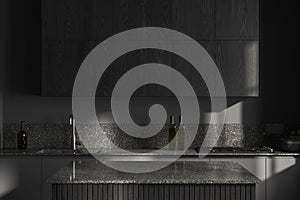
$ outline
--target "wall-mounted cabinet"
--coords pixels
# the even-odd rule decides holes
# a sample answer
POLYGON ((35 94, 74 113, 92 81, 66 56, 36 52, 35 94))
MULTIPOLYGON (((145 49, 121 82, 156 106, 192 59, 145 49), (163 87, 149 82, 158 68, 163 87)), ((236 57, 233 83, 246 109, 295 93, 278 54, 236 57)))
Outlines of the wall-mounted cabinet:
MULTIPOLYGON (((73 84, 77 72, 83 60, 94 47, 110 36, 128 29, 151 26, 169 28, 185 33, 200 43, 209 53, 217 65, 223 77, 226 91, 228 96, 258 96, 259 92, 259 0, 164 0, 160 1, 144 0, 114 0, 110 1, 98 0, 42 0, 42 7, 42 96, 71 96, 73 84)), ((173 67, 180 71, 190 82, 198 96, 207 96, 208 92, 202 79, 188 62, 174 54, 157 50, 140 50, 126 54, 113 62, 100 81, 98 87, 97 96, 110 96, 116 82, 127 71, 136 66, 149 62, 162 63, 173 67)), ((155 85, 149 85, 140 88, 134 95, 141 96, 169 96, 173 94, 163 87, 155 85)), ((175 82, 170 74, 169 81, 175 82)), ((215 85, 217 90, 219 85, 215 85)))

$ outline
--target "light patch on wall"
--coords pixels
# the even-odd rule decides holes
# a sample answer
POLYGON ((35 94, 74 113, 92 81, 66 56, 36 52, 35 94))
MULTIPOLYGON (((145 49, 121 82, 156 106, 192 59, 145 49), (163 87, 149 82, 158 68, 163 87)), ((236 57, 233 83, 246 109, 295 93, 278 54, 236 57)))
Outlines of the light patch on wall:
POLYGON ((270 178, 276 174, 282 173, 290 168, 294 167, 296 164, 296 159, 294 158, 290 158, 286 157, 288 158, 284 158, 278 159, 280 158, 274 159, 269 159, 267 163, 267 171, 270 173, 267 173, 267 179, 270 178))
POLYGON ((246 94, 249 94, 249 96, 255 96, 259 94, 259 43, 256 41, 250 41, 252 42, 247 42, 247 43, 244 48, 244 65, 245 69, 244 71, 245 73, 243 77, 244 77, 243 83, 247 88, 246 94))
POLYGON ((114 120, 111 112, 103 112, 99 114, 98 117, 98 121, 101 123, 114 123, 114 120))
POLYGON ((0 166, 0 198, 3 197, 11 192, 18 187, 18 171, 9 163, 8 163, 1 161, 0 166))
POLYGON ((0 149, 4 148, 3 147, 3 95, 1 91, 0 92, 0 149))
MULTIPOLYGON (((242 123, 243 121, 243 102, 241 101, 231 106, 226 109, 226 114, 225 123, 242 123)), ((217 122, 220 114, 220 112, 210 112, 204 114, 204 118, 203 123, 209 123, 210 118, 211 119, 211 123, 213 124, 217 122)))

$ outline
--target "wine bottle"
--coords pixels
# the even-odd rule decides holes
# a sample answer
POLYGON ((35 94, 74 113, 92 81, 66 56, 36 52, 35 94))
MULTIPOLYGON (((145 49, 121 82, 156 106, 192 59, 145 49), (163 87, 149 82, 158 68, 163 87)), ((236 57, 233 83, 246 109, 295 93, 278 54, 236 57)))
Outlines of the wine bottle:
POLYGON ((174 117, 175 116, 170 116, 170 121, 168 133, 168 137, 169 145, 168 143, 169 149, 174 150, 176 149, 176 130, 174 120, 175 122, 174 117))
POLYGON ((185 146, 185 128, 183 122, 183 116, 180 115, 179 117, 179 121, 178 123, 179 125, 177 135, 178 133, 177 148, 180 150, 184 150, 185 146))
POLYGON ((21 120, 20 126, 20 130, 18 134, 18 140, 17 138, 18 145, 18 149, 26 149, 27 147, 27 134, 23 129, 24 123, 26 122, 22 121, 21 120))

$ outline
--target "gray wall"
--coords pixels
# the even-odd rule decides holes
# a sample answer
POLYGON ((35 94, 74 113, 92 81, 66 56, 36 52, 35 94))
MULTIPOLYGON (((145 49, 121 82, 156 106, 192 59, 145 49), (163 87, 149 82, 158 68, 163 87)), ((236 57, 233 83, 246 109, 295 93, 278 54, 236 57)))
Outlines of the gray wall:
MULTIPOLYGON (((68 122, 68 117, 71 112, 71 98, 54 98, 23 95, 13 95, 5 97, 5 122, 16 122, 23 120, 30 122, 68 122)), ((253 123, 261 121, 261 103, 258 99, 254 98, 252 99, 231 99, 228 105, 226 123, 253 123)), ((149 119, 147 118, 148 109, 146 109, 154 103, 160 103, 166 107, 169 115, 179 115, 180 113, 177 102, 172 97, 163 97, 159 98, 153 97, 145 98, 147 97, 138 97, 132 100, 130 108, 132 117, 138 123, 147 123, 149 119)), ((110 98, 98 98, 96 105, 100 121, 107 122, 111 121, 110 108, 110 98)), ((205 99, 199 99, 201 109, 203 113, 202 118, 202 123, 207 123, 210 116, 211 116, 205 99)))
POLYGON ((2 139, 2 135, 3 111, 3 95, 6 84, 6 76, 5 76, 7 69, 10 64, 10 45, 9 43, 10 39, 9 34, 10 36, 10 31, 9 33, 10 28, 9 11, 10 13, 9 6, 9 0, 1 0, 0 3, 0 148, 2 147, 1 143, 2 139))

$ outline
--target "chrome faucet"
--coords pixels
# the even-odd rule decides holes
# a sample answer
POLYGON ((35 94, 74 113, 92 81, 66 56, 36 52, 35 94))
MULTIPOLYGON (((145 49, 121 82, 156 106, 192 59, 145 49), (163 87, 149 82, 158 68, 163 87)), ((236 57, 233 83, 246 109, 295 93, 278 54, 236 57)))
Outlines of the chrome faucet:
POLYGON ((76 127, 75 120, 72 114, 69 116, 69 125, 73 126, 72 127, 72 136, 73 142, 72 140, 73 150, 75 153, 76 149, 76 127))

